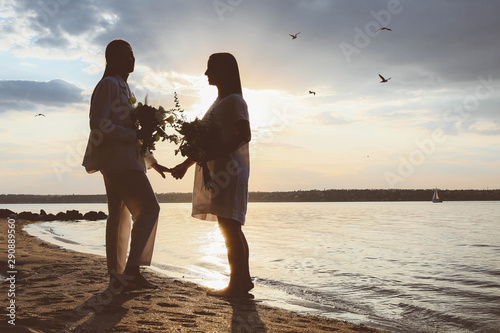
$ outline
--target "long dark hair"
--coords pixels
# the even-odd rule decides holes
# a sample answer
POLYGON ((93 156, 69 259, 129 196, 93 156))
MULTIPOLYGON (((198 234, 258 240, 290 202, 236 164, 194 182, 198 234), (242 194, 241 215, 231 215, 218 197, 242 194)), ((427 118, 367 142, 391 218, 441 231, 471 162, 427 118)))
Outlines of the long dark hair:
MULTIPOLYGON (((120 68, 117 63, 117 61, 121 55, 121 50, 122 52, 124 46, 130 46, 130 44, 124 40, 120 39, 115 39, 110 42, 107 46, 105 50, 106 67, 103 76, 97 84, 95 88, 99 85, 102 80, 107 77, 116 75, 120 73, 120 68)), ((95 89, 91 97, 91 105, 93 100, 95 89)))
POLYGON ((209 58, 209 62, 218 73, 222 76, 220 82, 220 89, 222 97, 226 96, 233 93, 237 93, 242 95, 242 90, 240 76, 237 62, 235 58, 232 54, 224 52, 225 53, 216 53, 212 54, 209 58))

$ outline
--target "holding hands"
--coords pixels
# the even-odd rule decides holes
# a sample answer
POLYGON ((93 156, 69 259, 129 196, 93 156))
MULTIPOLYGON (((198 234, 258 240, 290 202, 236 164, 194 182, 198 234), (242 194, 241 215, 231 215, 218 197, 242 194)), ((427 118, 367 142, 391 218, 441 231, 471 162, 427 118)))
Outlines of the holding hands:
POLYGON ((166 167, 157 163, 155 163, 150 166, 155 169, 165 180, 166 177, 164 172, 171 173, 173 169, 169 168, 166 167))
POLYGON ((172 169, 171 170, 171 175, 176 179, 182 179, 189 168, 191 166, 195 163, 194 161, 189 158, 187 158, 183 163, 179 164, 172 169))

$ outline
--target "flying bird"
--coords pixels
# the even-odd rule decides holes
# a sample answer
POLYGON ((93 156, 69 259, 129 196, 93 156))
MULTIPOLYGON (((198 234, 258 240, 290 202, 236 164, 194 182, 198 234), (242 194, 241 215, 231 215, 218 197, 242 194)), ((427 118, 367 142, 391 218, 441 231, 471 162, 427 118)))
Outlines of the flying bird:
POLYGON ((295 35, 289 34, 292 38, 292 40, 297 38, 298 34, 300 34, 300 32, 296 33, 295 35))
POLYGON ((309 94, 311 94, 315 95, 316 93, 313 91, 309 91, 309 94))
POLYGON ((380 83, 384 83, 388 82, 391 78, 385 79, 382 75, 378 74, 380 78, 382 81, 380 81, 380 83))
POLYGON ((35 117, 40 116, 46 117, 44 114, 40 113, 36 115, 35 116, 35 117))
POLYGON ((376 31, 383 30, 392 31, 392 29, 385 27, 381 27, 383 28, 380 28, 376 31))

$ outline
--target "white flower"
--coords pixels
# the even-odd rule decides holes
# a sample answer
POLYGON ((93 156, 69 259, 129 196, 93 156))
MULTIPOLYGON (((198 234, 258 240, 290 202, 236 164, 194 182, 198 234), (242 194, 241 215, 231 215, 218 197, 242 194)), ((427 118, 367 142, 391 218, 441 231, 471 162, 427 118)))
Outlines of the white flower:
POLYGON ((158 110, 155 110, 155 118, 159 124, 160 123, 164 121, 162 120, 165 120, 166 116, 164 113, 158 110))

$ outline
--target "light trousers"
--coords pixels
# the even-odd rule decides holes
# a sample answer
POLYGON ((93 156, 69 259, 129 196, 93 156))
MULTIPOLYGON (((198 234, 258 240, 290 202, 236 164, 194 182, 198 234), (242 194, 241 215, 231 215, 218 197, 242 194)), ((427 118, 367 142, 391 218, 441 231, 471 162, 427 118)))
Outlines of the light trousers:
POLYGON ((143 171, 129 170, 120 171, 102 170, 108 201, 108 217, 106 227, 106 250, 108 270, 110 274, 114 272, 122 274, 126 266, 150 265, 152 257, 160 208, 156 196, 146 175, 143 171), (127 252, 130 239, 130 251, 127 261, 127 252))

